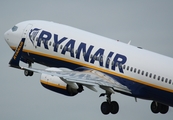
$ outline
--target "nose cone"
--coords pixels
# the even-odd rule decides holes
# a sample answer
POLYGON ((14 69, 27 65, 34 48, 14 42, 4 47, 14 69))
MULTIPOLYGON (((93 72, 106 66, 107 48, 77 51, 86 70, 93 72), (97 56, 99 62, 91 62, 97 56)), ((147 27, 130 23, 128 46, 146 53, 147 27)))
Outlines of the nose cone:
POLYGON ((4 38, 8 45, 10 46, 10 32, 12 31, 9 30, 4 33, 4 38))
POLYGON ((9 39, 9 30, 5 32, 4 34, 4 38, 7 42, 9 39))

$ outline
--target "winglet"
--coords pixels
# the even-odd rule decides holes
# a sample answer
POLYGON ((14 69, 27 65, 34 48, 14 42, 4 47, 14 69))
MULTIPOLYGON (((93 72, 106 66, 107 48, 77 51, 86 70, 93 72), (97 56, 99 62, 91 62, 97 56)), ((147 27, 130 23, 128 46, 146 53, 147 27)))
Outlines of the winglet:
POLYGON ((25 38, 22 38, 16 50, 15 51, 15 52, 9 63, 10 67, 20 68, 19 64, 22 53, 23 47, 25 42, 25 38))

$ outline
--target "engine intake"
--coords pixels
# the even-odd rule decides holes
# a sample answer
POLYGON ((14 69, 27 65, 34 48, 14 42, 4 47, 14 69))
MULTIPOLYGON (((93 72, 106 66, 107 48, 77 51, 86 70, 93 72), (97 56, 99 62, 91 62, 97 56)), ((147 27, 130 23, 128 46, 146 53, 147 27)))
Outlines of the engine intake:
MULTIPOLYGON (((75 89, 71 87, 71 86, 67 84, 63 81, 59 77, 46 74, 41 74, 41 78, 40 81, 43 87, 44 87, 52 91, 68 96, 74 96, 83 91, 83 86, 78 84, 76 85, 78 85, 78 89, 75 89)), ((49 68, 45 70, 57 71, 61 71, 61 69, 55 68, 49 68)))

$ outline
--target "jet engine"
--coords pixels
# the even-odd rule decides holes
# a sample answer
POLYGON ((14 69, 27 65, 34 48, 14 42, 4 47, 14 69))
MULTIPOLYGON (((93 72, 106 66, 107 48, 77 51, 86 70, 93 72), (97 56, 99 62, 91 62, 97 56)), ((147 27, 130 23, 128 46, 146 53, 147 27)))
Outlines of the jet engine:
MULTIPOLYGON (((83 86, 79 84, 73 83, 76 84, 77 87, 74 87, 70 84, 65 83, 62 79, 64 79, 59 77, 46 74, 41 74, 41 78, 40 81, 43 87, 44 87, 52 91, 68 96, 73 96, 83 91, 83 86)), ((71 71, 71 70, 64 68, 61 69, 57 68, 49 68, 45 70, 52 71, 71 71)))

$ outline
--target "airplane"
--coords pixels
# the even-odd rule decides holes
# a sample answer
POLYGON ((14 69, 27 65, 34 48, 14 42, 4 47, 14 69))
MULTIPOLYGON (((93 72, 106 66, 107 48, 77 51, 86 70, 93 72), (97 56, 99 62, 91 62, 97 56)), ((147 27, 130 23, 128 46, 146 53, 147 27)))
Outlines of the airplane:
POLYGON ((89 89, 96 92, 98 88, 103 89, 105 93, 100 93, 100 97, 105 96, 107 100, 102 103, 100 108, 102 113, 105 115, 112 114, 117 114, 119 110, 119 103, 111 100, 111 95, 117 92, 127 96, 152 101, 150 108, 152 112, 156 114, 158 113, 165 114, 169 111, 169 107, 173 107, 173 73, 172 75, 173 67, 173 59, 169 57, 143 49, 143 48, 134 46, 121 42, 118 40, 114 40, 69 26, 49 21, 37 20, 27 20, 19 23, 15 25, 4 34, 5 40, 14 53, 9 63, 10 67, 16 68, 24 71, 24 76, 32 76, 34 72, 41 74, 40 83, 41 81, 42 86, 50 90, 66 96, 74 96, 80 93, 85 89, 89 89), (33 68, 32 63, 36 63, 47 66, 47 69, 41 69, 33 68), (20 66, 20 61, 27 64, 26 66, 20 66))

